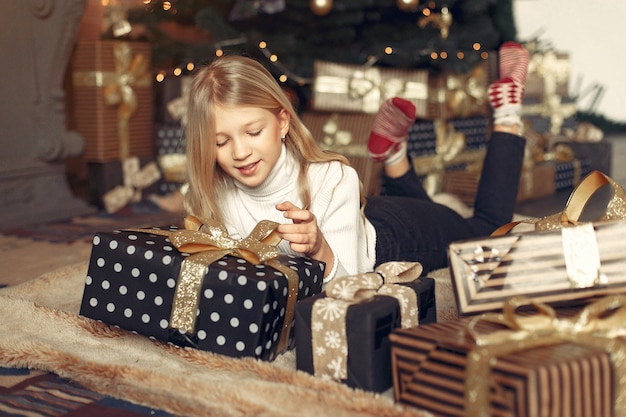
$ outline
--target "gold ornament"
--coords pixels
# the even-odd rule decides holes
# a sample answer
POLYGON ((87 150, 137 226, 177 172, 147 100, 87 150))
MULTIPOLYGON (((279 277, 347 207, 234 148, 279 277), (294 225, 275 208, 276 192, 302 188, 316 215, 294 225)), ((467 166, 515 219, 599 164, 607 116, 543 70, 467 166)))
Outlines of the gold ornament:
POLYGON ((447 39, 452 22, 452 16, 447 7, 443 7, 441 10, 441 13, 431 13, 428 15, 419 19, 418 24, 420 28, 424 28, 431 23, 438 28, 439 28, 441 37, 443 39, 447 39))
POLYGON ((324 16, 328 14, 331 10, 333 6, 333 0, 310 0, 310 8, 313 13, 319 16, 324 16))
POLYGON ((404 11, 411 12, 416 10, 419 4, 419 0, 397 0, 397 4, 398 8, 404 11))

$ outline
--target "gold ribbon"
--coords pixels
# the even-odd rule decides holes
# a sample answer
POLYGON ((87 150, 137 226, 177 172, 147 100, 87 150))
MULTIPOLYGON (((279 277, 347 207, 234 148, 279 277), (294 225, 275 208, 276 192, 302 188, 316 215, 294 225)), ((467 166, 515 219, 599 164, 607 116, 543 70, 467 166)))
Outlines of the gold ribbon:
POLYGON ((482 65, 477 65, 467 74, 461 74, 447 73, 443 75, 445 81, 445 85, 432 88, 429 94, 430 100, 446 108, 446 114, 439 117, 453 118, 456 117, 465 118, 475 114, 481 114, 485 113, 485 106, 487 95, 487 90, 484 80, 486 79, 485 70, 482 65))
POLYGON ((190 88, 193 77, 189 76, 185 76, 180 79, 181 91, 181 95, 167 103, 167 109, 173 119, 180 122, 182 126, 187 126, 187 120, 188 106, 189 92, 190 88))
POLYGON ((127 229, 127 230, 164 236, 168 237, 172 244, 181 252, 190 254, 182 263, 175 291, 170 321, 170 326, 186 333, 193 333, 195 327, 201 287, 209 265, 227 255, 232 255, 243 259, 255 265, 264 264, 273 267, 284 274, 288 282, 288 297, 283 326, 278 344, 277 353, 287 349, 291 324, 293 320, 298 293, 299 278, 296 271, 276 260, 279 254, 277 246, 281 239, 276 231, 278 223, 267 220, 261 221, 245 239, 232 239, 223 225, 215 221, 201 219, 190 215, 184 219, 184 229, 172 231, 153 229, 127 229))
POLYGON ((140 163, 139 158, 135 157, 123 159, 122 166, 124 184, 115 187, 103 195, 103 202, 105 209, 108 213, 113 213, 118 211, 132 201, 136 202, 141 200, 141 190, 149 186, 161 178, 161 174, 155 162, 150 162, 140 169, 140 163))
POLYGON ((326 296, 315 301, 313 305, 311 316, 312 344, 314 371, 316 376, 337 380, 347 380, 347 368, 348 345, 346 327, 346 316, 348 308, 352 305, 370 300, 376 295, 385 295, 394 297, 399 301, 401 316, 401 327, 406 328, 416 326, 418 322, 418 301, 416 292, 409 287, 397 284, 411 282, 419 278, 423 270, 422 265, 416 262, 389 262, 381 265, 373 272, 337 278, 329 282, 325 287, 326 296))
POLYGON ((490 417, 490 400, 491 370, 498 357, 533 348, 571 342, 607 352, 614 367, 614 410, 617 417, 626 416, 626 343, 617 337, 626 335, 626 295, 611 295, 603 298, 588 305, 572 318, 557 318, 555 310, 543 303, 537 303, 525 297, 513 297, 505 303, 502 313, 486 313, 472 319, 466 329, 477 345, 468 353, 465 382, 466 386, 465 395, 466 412, 469 417, 490 417), (485 333, 478 330, 478 324, 482 321, 502 325, 504 329, 485 333), (517 308, 529 304, 536 308, 537 314, 528 316, 517 314, 517 308))
POLYGON ((125 42, 116 42, 113 49, 115 72, 101 71, 73 72, 73 82, 75 86, 103 87, 103 97, 107 105, 117 106, 118 120, 119 151, 120 159, 124 160, 130 156, 130 144, 129 121, 138 106, 137 98, 134 89, 136 87, 151 87, 151 77, 148 71, 149 63, 143 55, 139 54, 133 57, 131 46, 125 42))
POLYGON ((418 175, 425 175, 424 183, 424 187, 428 194, 432 196, 441 191, 446 166, 456 161, 458 157, 466 147, 466 137, 464 133, 456 131, 452 123, 439 119, 433 120, 436 139, 436 154, 432 156, 413 158, 413 165, 414 169, 418 175))
POLYGON ((362 105, 361 110, 366 113, 377 113, 383 101, 397 96, 410 100, 426 100, 428 95, 427 87, 424 83, 406 80, 400 77, 386 77, 380 68, 365 64, 367 65, 356 67, 350 75, 346 77, 331 75, 319 75, 315 77, 314 92, 319 93, 325 93, 345 95, 354 100, 360 100, 362 105))

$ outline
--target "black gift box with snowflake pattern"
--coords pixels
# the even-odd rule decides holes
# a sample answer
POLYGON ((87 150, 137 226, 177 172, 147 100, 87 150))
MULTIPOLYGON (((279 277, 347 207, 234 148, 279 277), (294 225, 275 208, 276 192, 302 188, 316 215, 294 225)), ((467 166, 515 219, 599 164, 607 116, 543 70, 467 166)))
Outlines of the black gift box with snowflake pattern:
MULTIPOLYGON (((400 307, 397 299, 386 295, 377 295, 372 298, 348 307, 345 318, 348 352, 347 356, 348 378, 340 381, 351 387, 376 392, 382 392, 392 387, 391 350, 389 336, 393 330, 400 327, 400 307)), ((296 306, 295 323, 296 368, 315 375, 312 339, 312 312, 315 301, 327 295, 322 293, 298 302, 296 306)), ((410 283, 402 284, 411 288, 417 293, 418 307, 418 321, 420 325, 436 322, 436 308, 434 288, 434 278, 422 277, 410 283)))
MULTIPOLYGON (((170 326, 171 313, 181 265, 187 254, 179 252, 165 236, 129 231, 114 231, 95 234, 80 311, 80 315, 163 341, 234 357, 252 357, 264 360, 273 360, 278 355, 279 341, 285 318, 288 298, 288 283, 285 275, 272 267, 261 264, 255 265, 235 256, 227 255, 208 266, 199 293, 199 304, 194 331, 186 334, 170 326)), ((298 300, 321 292, 325 265, 309 258, 280 255, 277 259, 280 263, 296 271, 299 279, 298 300)), ((292 320, 288 347, 293 348, 295 343, 292 320)))

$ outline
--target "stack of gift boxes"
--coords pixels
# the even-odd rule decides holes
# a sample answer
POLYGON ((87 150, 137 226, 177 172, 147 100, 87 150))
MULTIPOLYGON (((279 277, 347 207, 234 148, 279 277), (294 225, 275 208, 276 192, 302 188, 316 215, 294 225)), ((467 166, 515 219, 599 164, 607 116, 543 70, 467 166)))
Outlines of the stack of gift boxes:
POLYGON ((79 28, 79 41, 76 45, 71 63, 71 81, 72 115, 76 131, 85 138, 85 150, 81 158, 87 177, 89 202, 109 212, 116 212, 131 203, 142 201, 148 194, 165 194, 177 189, 184 180, 184 137, 179 117, 175 119, 164 114, 169 101, 181 95, 180 77, 172 77, 167 83, 171 98, 164 97, 165 88, 155 81, 152 63, 152 45, 147 42, 127 41, 122 37, 133 29, 126 18, 128 9, 145 6, 141 0, 132 0, 121 4, 89 2, 86 6, 79 28), (159 130, 161 124, 167 124, 169 129, 159 130), (175 154, 169 158, 160 158, 166 154, 175 154))
POLYGON ((323 147, 345 154, 357 171, 364 185, 364 194, 373 195, 380 193, 384 185, 380 183, 381 164, 373 163, 367 155, 366 145, 374 118, 384 100, 397 96, 412 101, 416 108, 415 122, 409 131, 408 152, 420 177, 431 177, 431 183, 438 184, 431 192, 440 192, 444 171, 454 168, 458 168, 479 160, 483 156, 489 129, 489 112, 486 97, 486 87, 493 78, 495 57, 491 57, 480 64, 469 74, 432 74, 426 69, 405 69, 340 64, 331 62, 316 62, 310 109, 303 113, 302 119, 323 147))

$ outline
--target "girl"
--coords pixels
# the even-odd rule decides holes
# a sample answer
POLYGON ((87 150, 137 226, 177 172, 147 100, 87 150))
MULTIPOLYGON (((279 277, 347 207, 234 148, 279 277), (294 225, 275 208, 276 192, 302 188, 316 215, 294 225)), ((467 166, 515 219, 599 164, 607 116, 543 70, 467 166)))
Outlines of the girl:
POLYGON ((489 95, 495 116, 494 132, 489 143, 475 205, 475 217, 466 220, 447 207, 434 203, 425 192, 406 155, 407 132, 415 118, 415 109, 410 102, 395 98, 384 103, 375 119, 367 149, 373 158, 384 163, 385 189, 389 195, 372 197, 363 202, 360 196, 360 183, 356 172, 343 156, 321 150, 294 110, 290 102, 270 73, 255 60, 238 56, 227 56, 216 59, 195 76, 190 89, 186 138, 189 187, 185 197, 187 212, 200 217, 220 220, 233 238, 245 238, 259 221, 267 219, 281 223, 277 230, 283 240, 279 246, 281 252, 307 256, 326 263, 325 281, 340 276, 372 271, 376 265, 389 261, 420 261, 426 272, 447 266, 447 245, 454 241, 488 234, 512 218, 520 177, 525 141, 519 135, 521 105, 529 55, 519 44, 507 43, 500 49, 500 71, 503 78, 489 87, 489 95))

